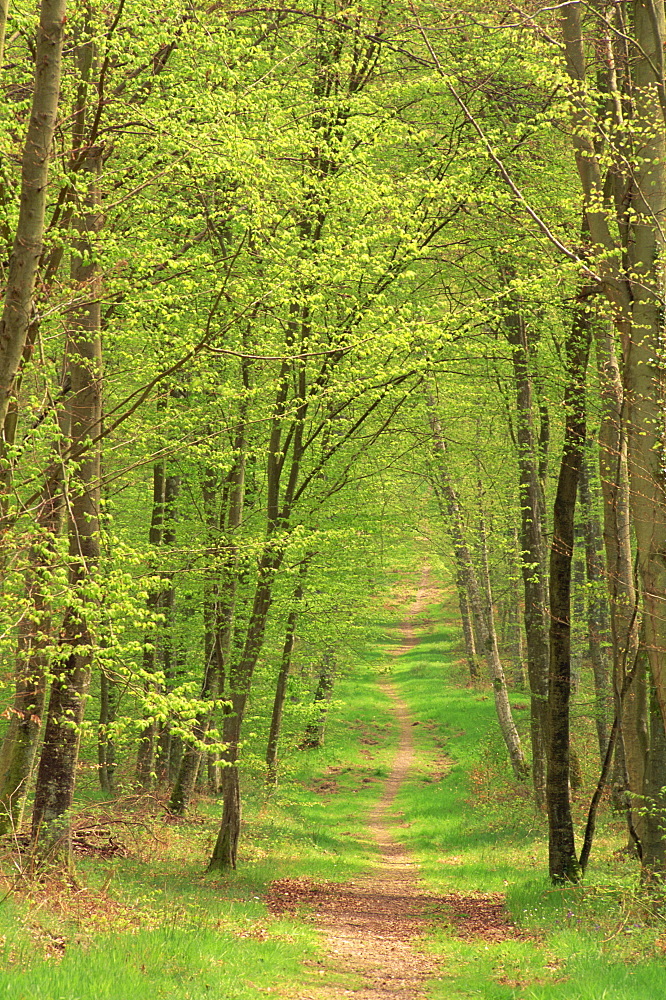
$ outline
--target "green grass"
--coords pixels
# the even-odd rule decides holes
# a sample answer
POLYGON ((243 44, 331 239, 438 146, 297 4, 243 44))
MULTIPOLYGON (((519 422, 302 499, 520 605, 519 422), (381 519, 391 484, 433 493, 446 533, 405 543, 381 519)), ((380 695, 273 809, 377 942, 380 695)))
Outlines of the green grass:
MULTIPOLYGON (((621 823, 603 814, 588 875, 583 885, 554 890, 547 878, 547 833, 544 818, 535 813, 528 789, 513 782, 495 719, 491 690, 470 688, 459 656, 457 631, 438 625, 425 630, 424 640, 396 662, 392 677, 418 724, 413 729, 423 765, 403 788, 395 805, 410 823, 397 834, 418 857, 426 886, 433 894, 504 892, 514 921, 524 930, 527 938, 497 942, 452 937, 445 917, 437 920, 427 946, 442 960, 442 975, 431 983, 432 1000, 467 998, 490 1000, 660 1000, 666 999, 666 969, 654 944, 664 929, 663 922, 646 917, 636 861, 617 851, 626 843, 621 823)), ((521 691, 512 696, 516 718, 527 746, 528 701, 521 691)), ((595 770, 592 728, 576 736, 591 746, 590 780, 595 770)), ((577 803, 576 815, 580 831, 588 792, 577 803)), ((447 610, 431 611, 429 616, 441 624, 447 610)))
POLYGON ((77 858, 77 881, 86 888, 82 894, 57 879, 22 883, 22 889, 0 905, 0 1000, 142 1000, 258 997, 269 994, 290 997, 313 981, 335 983, 341 977, 321 975, 317 964, 321 947, 313 924, 294 919, 275 919, 268 914, 262 898, 271 880, 297 876, 344 881, 366 870, 377 850, 368 837, 363 818, 380 793, 395 742, 396 726, 368 658, 354 676, 340 681, 323 749, 294 753, 282 762, 281 780, 276 790, 263 787, 259 771, 244 778, 244 828, 237 871, 222 877, 204 874, 220 815, 219 804, 202 798, 191 820, 175 823, 140 815, 151 829, 126 838, 131 855, 104 860, 77 858), (77 913, 76 896, 85 898, 77 913), (62 897, 70 901, 64 909, 58 904, 62 897))
POLYGON ((0 996, 20 1000, 130 1000, 154 1000, 173 997, 201 1000, 205 998, 252 998, 274 985, 287 988, 300 980, 305 933, 295 935, 291 941, 281 934, 253 941, 231 936, 212 926, 185 927, 166 924, 162 927, 129 935, 104 935, 87 948, 69 947, 60 961, 23 962, 24 968, 14 968, 19 957, 5 946, 5 959, 11 968, 0 977, 0 996))

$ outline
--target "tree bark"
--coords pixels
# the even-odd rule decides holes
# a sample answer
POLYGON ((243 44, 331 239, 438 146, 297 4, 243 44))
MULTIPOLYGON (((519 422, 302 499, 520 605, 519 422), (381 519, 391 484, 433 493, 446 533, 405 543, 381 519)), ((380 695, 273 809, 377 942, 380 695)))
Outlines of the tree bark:
MULTIPOLYGON (((663 356, 664 249, 663 226, 666 210, 666 97, 662 73, 665 32, 663 0, 633 0, 632 32, 625 37, 631 56, 632 87, 623 94, 624 104, 630 104, 631 132, 639 153, 629 147, 620 153, 628 169, 615 172, 618 184, 627 188, 618 194, 613 209, 604 197, 604 180, 595 140, 599 128, 594 116, 596 103, 586 92, 587 65, 579 4, 569 3, 560 8, 567 69, 573 82, 574 130, 573 143, 578 171, 585 196, 585 218, 595 252, 595 266, 623 344, 624 415, 628 426, 628 467, 647 649, 661 711, 666 719, 666 618, 663 614, 663 596, 666 591, 666 498, 664 492, 664 420, 665 414, 663 356), (611 229, 611 210, 621 240, 622 260, 618 261, 618 248, 611 229)), ((615 124, 623 130, 623 107, 618 105, 615 124)), ((635 647, 636 640, 633 634, 627 640, 635 647)), ((608 561, 608 572, 612 573, 613 561, 608 561)))
POLYGON ((100 707, 98 731, 98 771, 100 786, 103 792, 110 796, 114 795, 116 791, 116 761, 115 742, 111 732, 111 728, 116 719, 118 704, 118 686, 116 680, 102 667, 100 674, 100 707))
POLYGON ((14 381, 20 365, 29 325, 37 272, 43 249, 49 159, 55 130, 60 92, 61 63, 67 0, 42 0, 36 42, 34 88, 30 117, 23 150, 19 216, 11 254, 2 315, 0 319, 0 427, 4 426, 14 381))
POLYGON ((78 463, 70 476, 69 507, 69 581, 75 598, 65 615, 62 632, 62 641, 65 652, 52 683, 43 747, 38 771, 32 820, 32 839, 44 850, 64 848, 70 856, 70 833, 68 813, 73 800, 81 727, 89 683, 92 651, 95 640, 86 619, 86 607, 93 599, 87 594, 87 587, 94 576, 99 558, 99 497, 100 453, 99 444, 91 446, 90 439, 100 431, 102 413, 101 390, 102 368, 101 339, 100 276, 95 259, 93 240, 102 223, 99 207, 99 173, 101 165, 99 150, 92 149, 87 152, 86 170, 91 173, 86 204, 75 221, 77 237, 74 244, 71 273, 74 284, 87 299, 73 315, 69 335, 68 358, 72 389, 69 406, 71 435, 69 453, 78 463))
POLYGON ((453 544, 457 570, 463 583, 468 597, 470 608, 479 631, 479 646, 483 651, 494 692, 498 721, 517 780, 524 780, 529 770, 524 758, 517 731, 513 721, 506 691, 506 684, 499 654, 492 610, 492 600, 487 562, 483 563, 483 553, 485 549, 485 527, 481 533, 482 553, 482 568, 484 572, 484 594, 482 595, 470 550, 465 537, 465 530, 460 502, 446 466, 447 449, 439 419, 435 409, 434 397, 430 394, 427 399, 433 447, 437 461, 437 477, 432 481, 441 511, 446 520, 453 544))
POLYGON ((637 0, 634 4, 634 32, 642 51, 636 54, 633 65, 635 117, 632 127, 639 126, 641 139, 640 155, 635 166, 629 251, 632 296, 631 335, 624 345, 624 369, 627 394, 629 437, 629 472, 634 531, 636 539, 643 612, 643 625, 650 665, 663 715, 666 719, 666 617, 663 612, 666 589, 666 496, 664 486, 664 427, 665 413, 663 345, 664 271, 665 250, 663 228, 666 217, 666 134, 655 69, 662 62, 666 38, 663 3, 658 0, 637 0))
POLYGON ((315 712, 314 718, 306 727, 303 740, 300 745, 300 749, 318 749, 322 747, 324 742, 325 726, 335 681, 336 658, 332 649, 327 649, 323 654, 320 662, 317 686, 314 694, 313 705, 315 712))
MULTIPOLYGON (((47 685, 47 673, 51 658, 48 648, 52 641, 49 585, 52 574, 55 544, 60 531, 62 519, 62 462, 58 457, 47 471, 40 504, 36 518, 39 534, 29 556, 29 565, 26 575, 26 597, 29 607, 19 626, 17 657, 18 662, 16 687, 9 727, 0 750, 0 835, 19 827, 22 819, 26 795, 41 729, 47 685)), ((61 431, 66 433, 66 418, 62 414, 59 421, 61 431)))
POLYGON ((474 624, 469 600, 462 573, 459 566, 456 571, 456 579, 458 598, 467 663, 471 683, 478 681, 480 677, 480 672, 476 645, 474 624))
POLYGON ((503 667, 500 659, 494 620, 493 601, 488 561, 488 553, 485 520, 481 517, 479 530, 480 566, 482 577, 482 609, 485 633, 486 656, 490 669, 496 712, 500 728, 516 779, 523 782, 528 776, 530 770, 524 758, 520 739, 512 715, 503 667))
POLYGON ((260 562, 252 610, 246 634, 243 650, 238 663, 230 671, 230 689, 228 693, 231 703, 230 713, 225 716, 223 731, 223 741, 225 745, 221 775, 221 783, 224 802, 222 821, 215 847, 208 866, 208 870, 223 870, 236 867, 238 837, 240 830, 240 787, 238 771, 238 755, 241 729, 253 674, 262 646, 272 598, 274 581, 282 561, 283 553, 271 538, 266 544, 260 562))
MULTIPOLYGON (((154 769, 154 760, 155 742, 157 726, 155 721, 151 719, 144 727, 139 738, 135 775, 137 784, 143 791, 150 790, 154 769)), ((161 547, 164 521, 165 485, 165 465, 162 460, 153 464, 153 496, 149 537, 149 541, 155 550, 161 547)), ((148 678, 155 673, 157 658, 156 654, 158 625, 155 623, 155 632, 144 640, 143 667, 146 689, 154 683, 148 678)), ((160 609, 161 591, 154 589, 147 596, 147 608, 152 615, 156 615, 160 609)))
POLYGON ((267 783, 273 785, 277 784, 277 755, 284 705, 296 636, 296 627, 304 591, 304 578, 307 571, 308 563, 307 557, 301 564, 299 572, 300 579, 294 591, 286 624, 285 635, 275 692, 266 753, 267 783))
POLYGON ((644 791, 644 827, 642 843, 642 869, 644 882, 649 885, 662 884, 666 875, 666 842, 664 834, 664 818, 666 814, 666 734, 658 700, 653 685, 651 685, 650 700, 650 741, 644 791))
MULTIPOLYGON (((222 694, 230 654, 238 578, 237 573, 238 551, 234 536, 242 522, 244 506, 246 443, 245 414, 243 410, 237 428, 235 442, 236 459, 228 477, 226 493, 228 497, 228 517, 222 512, 219 533, 226 533, 221 578, 210 588, 215 597, 210 625, 212 632, 200 697, 202 701, 209 701, 222 694)), ((181 816, 188 807, 200 768, 213 708, 208 707, 197 714, 193 731, 194 741, 185 745, 178 773, 169 802, 169 810, 181 816)), ((239 785, 230 788, 232 797, 240 797, 239 785)))
MULTIPOLYGON (((160 575, 162 582, 159 605, 163 620, 160 627, 161 640, 157 645, 157 651, 164 683, 163 690, 167 693, 173 689, 178 673, 178 658, 175 650, 173 637, 176 594, 174 573, 171 569, 162 571, 160 575)), ((155 750, 155 772, 160 783, 167 782, 173 778, 174 762, 178 760, 178 755, 181 748, 179 739, 173 737, 170 720, 165 720, 158 728, 155 750)), ((180 492, 180 476, 165 473, 164 482, 164 516, 162 532, 162 546, 168 549, 174 546, 176 539, 177 505, 180 492)), ((162 560, 166 560, 167 556, 163 553, 162 560)))
POLYGON ((608 725, 610 688, 609 682, 611 650, 610 627, 607 602, 602 595, 604 576, 601 529, 593 501, 590 481, 592 471, 588 451, 583 454, 580 472, 579 495, 583 521, 587 590, 587 621, 589 641, 589 653, 593 671, 595 694, 595 722, 601 762, 605 759, 608 736, 608 725))
POLYGON ((9 0, 0 0, 0 71, 2 71, 4 60, 4 54, 6 33, 9 5, 9 0))
POLYGON ((516 572, 515 555, 520 553, 520 545, 517 530, 514 525, 514 530, 509 602, 510 602, 509 625, 511 632, 511 653, 513 664, 513 686, 519 690, 524 690, 526 681, 524 665, 525 661, 524 652, 523 631, 524 613, 521 602, 519 577, 516 572))
POLYGON ((516 440, 518 452, 518 485, 520 505, 520 525, 519 534, 524 595, 524 614, 527 655, 527 666, 531 700, 531 723, 532 777, 536 805, 541 810, 545 805, 548 674, 548 592, 546 573, 544 500, 540 476, 540 456, 545 455, 545 444, 541 449, 534 430, 534 393, 530 368, 530 346, 528 333, 522 314, 513 305, 503 317, 507 339, 511 349, 516 395, 516 440))
POLYGON ((578 480, 586 436, 585 391, 586 372, 591 333, 585 302, 590 291, 584 289, 580 296, 565 347, 567 374, 565 397, 566 422, 562 457, 554 506, 553 537, 550 559, 550 596, 551 618, 549 658, 550 662, 548 706, 547 779, 546 789, 549 830, 549 873, 554 883, 579 880, 580 870, 575 848, 570 799, 570 745, 569 706, 571 690, 571 576, 574 545, 574 525, 578 480))

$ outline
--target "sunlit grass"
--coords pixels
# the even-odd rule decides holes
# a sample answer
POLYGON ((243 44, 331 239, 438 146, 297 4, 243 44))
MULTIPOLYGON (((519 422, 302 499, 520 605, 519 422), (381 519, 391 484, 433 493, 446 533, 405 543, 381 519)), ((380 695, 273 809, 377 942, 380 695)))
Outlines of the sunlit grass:
MULTIPOLYGON (((457 661, 459 636, 438 624, 427 629, 426 638, 396 662, 392 677, 418 725, 412 727, 424 766, 401 790, 396 806, 409 820, 395 832, 419 858, 421 874, 428 890, 436 894, 506 892, 507 908, 526 937, 499 942, 459 939, 441 917, 427 945, 442 959, 442 974, 431 983, 432 997, 443 1000, 471 997, 496 1000, 660 1000, 666 997, 665 969, 657 943, 664 925, 652 915, 640 888, 637 861, 619 850, 626 842, 622 823, 604 811, 591 865, 583 885, 554 890, 547 877, 547 831, 545 818, 534 811, 529 788, 514 782, 495 720, 491 689, 469 686, 462 663, 457 661), (429 768, 437 780, 426 781, 429 768)), ((590 787, 596 773, 591 722, 586 731, 581 722, 577 728, 577 741, 587 752, 587 782, 590 787)), ((527 746, 527 701, 523 692, 512 694, 516 719, 527 746)), ((575 812, 579 830, 584 820, 588 790, 579 794, 575 812)), ((439 623, 446 618, 446 609, 433 613, 429 617, 439 623)))
POLYGON ((340 680, 323 748, 293 753, 284 763, 277 789, 265 787, 261 772, 244 777, 244 823, 238 870, 222 877, 204 873, 221 811, 218 802, 201 798, 188 820, 168 820, 164 813, 140 815, 144 832, 127 831, 128 855, 103 860, 78 857, 76 885, 54 877, 20 882, 20 890, 0 905, 0 998, 11 1000, 138 1000, 260 997, 268 994, 291 998, 313 980, 336 983, 341 977, 331 974, 325 977, 312 964, 321 954, 319 935, 309 921, 271 918, 262 897, 272 879, 302 876, 343 882, 367 870, 377 851, 364 826, 367 813, 380 794, 392 754, 396 728, 387 698, 375 682, 374 669, 366 661, 353 676, 340 680), (89 904, 85 914, 76 903, 77 895, 89 904))

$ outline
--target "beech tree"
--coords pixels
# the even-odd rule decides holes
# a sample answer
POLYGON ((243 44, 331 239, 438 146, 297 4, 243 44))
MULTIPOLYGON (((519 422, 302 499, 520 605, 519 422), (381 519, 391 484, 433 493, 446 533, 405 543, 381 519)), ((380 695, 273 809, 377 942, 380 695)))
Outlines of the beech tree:
MULTIPOLYGON (((32 311, 36 277, 42 254, 47 200, 49 163, 60 97, 61 60, 66 17, 66 0, 43 0, 41 7, 35 47, 35 70, 30 118, 24 142, 21 166, 21 191, 19 211, 4 291, 3 311, 0 321, 0 425, 4 425, 10 402, 10 396, 26 344, 32 311)), ((0 18, 3 44, 6 17, 0 18)))

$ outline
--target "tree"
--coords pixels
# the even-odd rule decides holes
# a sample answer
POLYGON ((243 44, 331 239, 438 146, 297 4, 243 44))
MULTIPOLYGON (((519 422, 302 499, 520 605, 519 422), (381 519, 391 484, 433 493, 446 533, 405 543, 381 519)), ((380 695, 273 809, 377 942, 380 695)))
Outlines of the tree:
MULTIPOLYGON (((3 310, 0 322, 0 425, 4 425, 14 381, 21 364, 30 322, 37 271, 42 257, 48 185, 48 171, 60 95, 61 62, 66 16, 66 0, 42 0, 35 49, 35 72, 32 104, 22 157, 20 207, 5 289, 3 310)), ((5 18, 1 18, 3 30, 5 18)))

